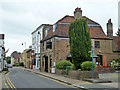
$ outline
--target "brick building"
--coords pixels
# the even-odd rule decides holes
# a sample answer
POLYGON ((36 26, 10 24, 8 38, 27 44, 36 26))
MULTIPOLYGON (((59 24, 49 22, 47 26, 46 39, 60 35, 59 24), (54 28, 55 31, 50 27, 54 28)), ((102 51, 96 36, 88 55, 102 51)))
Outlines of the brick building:
POLYGON ((85 16, 82 16, 82 12, 81 8, 76 8, 74 12, 74 16, 65 15, 67 16, 65 16, 61 19, 56 22, 53 26, 49 28, 49 27, 42 31, 43 33, 43 39, 41 41, 41 46, 40 44, 41 49, 40 54, 41 61, 40 65, 41 67, 41 71, 51 72, 51 68, 54 67, 55 63, 56 63, 61 60, 66 59, 67 59, 68 54, 70 57, 70 48, 68 35, 69 27, 70 23, 74 21, 77 18, 87 18, 87 23, 90 28, 90 34, 93 47, 94 54, 96 54, 98 58, 93 61, 98 62, 100 62, 102 66, 103 64, 104 66, 103 60, 105 55, 107 62, 107 63, 111 63, 109 62, 114 58, 118 58, 116 57, 120 56, 119 49, 118 50, 119 46, 118 44, 120 41, 120 37, 114 36, 113 35, 113 25, 110 18, 110 20, 108 20, 107 27, 107 34, 106 36, 100 24, 92 20, 85 16))

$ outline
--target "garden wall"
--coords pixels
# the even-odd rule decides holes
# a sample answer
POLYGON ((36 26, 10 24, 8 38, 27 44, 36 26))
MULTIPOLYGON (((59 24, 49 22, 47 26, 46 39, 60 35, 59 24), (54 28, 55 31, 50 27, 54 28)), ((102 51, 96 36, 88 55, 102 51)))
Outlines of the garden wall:
MULTIPOLYGON (((92 71, 76 71, 70 70, 68 73, 68 77, 71 78, 81 80, 84 78, 92 78, 92 71)), ((99 76, 97 72, 95 70, 94 72, 94 78, 99 78, 99 76)))
POLYGON ((66 70, 64 70, 56 69, 56 74, 59 75, 66 75, 66 70))
POLYGON ((96 67, 96 72, 99 73, 114 73, 115 72, 115 68, 109 67, 96 67))

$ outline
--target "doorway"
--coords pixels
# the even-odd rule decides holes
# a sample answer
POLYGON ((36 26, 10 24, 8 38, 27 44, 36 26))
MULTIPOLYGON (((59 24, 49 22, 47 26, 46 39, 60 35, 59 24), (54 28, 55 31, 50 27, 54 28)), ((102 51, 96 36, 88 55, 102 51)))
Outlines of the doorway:
POLYGON ((45 56, 45 72, 48 72, 48 56, 45 56))
POLYGON ((103 59, 102 55, 97 55, 99 57, 96 59, 96 63, 97 62, 101 63, 99 64, 103 66, 103 64, 102 57, 103 59))

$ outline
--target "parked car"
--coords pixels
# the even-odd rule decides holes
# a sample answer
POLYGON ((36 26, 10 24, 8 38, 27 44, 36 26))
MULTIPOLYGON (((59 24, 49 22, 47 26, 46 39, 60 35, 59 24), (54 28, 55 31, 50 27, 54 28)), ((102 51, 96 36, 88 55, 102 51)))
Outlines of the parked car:
POLYGON ((7 68, 12 68, 12 66, 13 65, 9 64, 8 63, 7 68))

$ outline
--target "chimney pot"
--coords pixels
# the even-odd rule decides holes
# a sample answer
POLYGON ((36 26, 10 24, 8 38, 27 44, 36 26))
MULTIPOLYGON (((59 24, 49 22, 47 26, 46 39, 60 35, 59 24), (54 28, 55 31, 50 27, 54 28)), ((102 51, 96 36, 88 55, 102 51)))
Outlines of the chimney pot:
POLYGON ((111 23, 111 19, 110 20, 109 18, 108 23, 111 23))
POLYGON ((74 16, 75 20, 77 18, 82 18, 82 12, 81 8, 79 8, 77 7, 74 12, 74 16))

